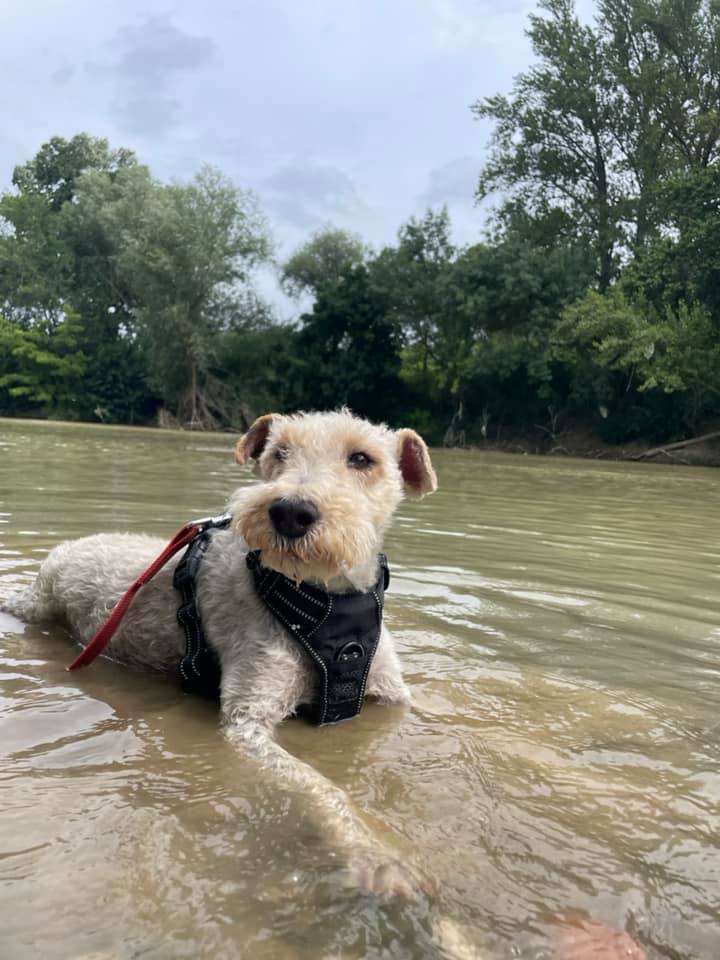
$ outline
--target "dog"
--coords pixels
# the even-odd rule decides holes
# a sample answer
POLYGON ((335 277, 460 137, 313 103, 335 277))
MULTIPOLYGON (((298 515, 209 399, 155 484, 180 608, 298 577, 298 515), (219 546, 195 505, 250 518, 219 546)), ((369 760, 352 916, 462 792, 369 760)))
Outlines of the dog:
MULTIPOLYGON (((352 674, 358 708, 363 696, 388 704, 408 704, 410 697, 391 636, 381 621, 383 576, 380 548, 392 515, 404 496, 421 497, 436 490, 437 482, 426 444, 415 431, 371 424, 344 410, 329 413, 267 414, 257 419, 236 445, 235 460, 242 465, 254 460, 257 483, 241 488, 231 497, 227 521, 204 539, 202 559, 190 588, 209 651, 217 664, 222 729, 229 740, 290 789, 301 791, 308 811, 316 817, 328 842, 342 855, 360 887, 379 894, 413 898, 426 883, 420 871, 396 855, 371 833, 344 792, 310 766, 289 754, 272 737, 274 726, 327 695, 328 682, 313 660, 313 650, 293 636, 302 610, 272 611, 262 597, 268 583, 294 584, 310 605, 315 594, 332 598, 364 598, 377 629, 362 679, 352 674)), ((58 544, 44 561, 33 585, 5 605, 10 612, 27 621, 64 621, 80 643, 86 646, 127 588, 160 552, 164 543, 144 535, 100 534, 58 544)), ((178 621, 178 593, 172 585, 180 562, 175 558, 141 589, 106 650, 115 661, 173 676, 188 649, 188 634, 178 621)), ((336 657, 363 662, 368 650, 351 637, 336 657)))

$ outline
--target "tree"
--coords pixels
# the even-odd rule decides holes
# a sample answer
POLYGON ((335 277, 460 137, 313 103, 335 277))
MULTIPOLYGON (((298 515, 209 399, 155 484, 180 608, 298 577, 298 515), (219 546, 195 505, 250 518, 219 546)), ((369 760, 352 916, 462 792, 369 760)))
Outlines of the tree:
POLYGON ((72 253, 63 234, 61 222, 42 195, 32 193, 23 195, 3 194, 0 198, 0 217, 4 223, 4 235, 0 235, 0 310, 8 317, 27 327, 36 319, 49 326, 61 321, 63 316, 63 301, 71 289, 73 262, 72 253))
MULTIPOLYGON (((636 51, 648 50, 660 63, 659 69, 649 71, 648 82, 656 87, 655 108, 660 125, 667 134, 683 170, 707 168, 720 159, 720 59, 717 52, 720 47, 720 6, 713 0, 602 0, 600 7, 620 36, 626 36, 636 51)), ((648 57, 639 57, 634 51, 628 59, 636 76, 648 57)))
POLYGON ((642 310, 626 299, 621 289, 617 286, 604 295, 592 290, 566 309, 556 325, 552 335, 552 351, 554 359, 570 364, 583 392, 582 400, 591 400, 599 406, 611 405, 615 391, 611 374, 620 373, 623 377, 621 393, 626 392, 631 386, 642 387, 644 378, 638 373, 644 362, 652 356, 656 334, 653 319, 647 310, 642 310))
POLYGON ((532 218, 524 210, 507 208, 501 228, 486 243, 470 247, 456 262, 457 283, 463 292, 463 309, 469 328, 477 331, 472 349, 459 355, 463 368, 465 411, 468 418, 480 416, 486 436, 489 417, 498 428, 502 422, 526 425, 562 411, 566 403, 565 386, 549 353, 552 330, 564 308, 583 294, 592 278, 592 265, 586 245, 564 235, 564 216, 532 218))
POLYGON ((585 401, 592 400, 605 410, 605 417, 612 412, 612 405, 632 390, 640 394, 656 391, 680 395, 682 413, 687 425, 694 426, 706 414, 720 410, 720 345, 712 320, 701 306, 681 302, 677 308, 666 307, 660 311, 641 299, 632 302, 618 285, 603 296, 592 290, 565 311, 553 333, 553 356, 572 367, 577 385, 576 396, 585 401))
POLYGON ((667 208, 659 194, 666 179, 679 172, 708 167, 720 156, 720 63, 717 52, 720 41, 720 10, 712 0, 599 0, 598 28, 604 38, 611 72, 615 80, 613 109, 620 122, 616 146, 623 159, 635 197, 631 210, 634 232, 632 244, 635 253, 640 255, 645 242, 657 236, 657 227, 664 225, 667 208))
POLYGON ((234 391, 212 374, 219 332, 245 322, 255 308, 248 284, 251 267, 269 256, 268 232, 253 199, 210 168, 205 168, 188 184, 160 184, 129 150, 110 148, 107 141, 80 134, 70 140, 54 137, 30 161, 14 169, 14 191, 0 196, 0 303, 7 318, 41 336, 66 322, 68 305, 72 303, 78 349, 83 351, 86 388, 78 399, 79 416, 127 420, 146 413, 159 394, 184 421, 212 423, 223 420, 234 391))
POLYGON ((131 314, 144 349, 151 383, 182 422, 210 425, 224 419, 223 387, 210 375, 218 334, 242 320, 248 309, 246 290, 252 268, 270 256, 270 240, 253 196, 238 189, 216 169, 206 166, 187 184, 164 185, 153 179, 145 168, 135 167, 119 171, 115 177, 91 171, 78 180, 75 217, 79 225, 89 224, 112 253, 109 260, 119 286, 131 292, 131 314))
POLYGON ((428 210, 422 218, 411 217, 399 230, 397 247, 386 247, 372 262, 370 269, 373 285, 386 300, 390 318, 397 328, 405 347, 416 359, 423 374, 427 373, 432 358, 439 317, 445 301, 445 294, 441 288, 443 275, 457 254, 451 238, 451 226, 447 207, 436 211, 428 210))
POLYGON ((80 325, 76 314, 69 309, 64 317, 45 327, 38 324, 25 328, 0 316, 0 412, 11 413, 31 407, 40 407, 47 413, 76 418, 78 414, 79 400, 82 392, 86 358, 79 348, 80 325))
POLYGON ((260 414, 269 410, 284 411, 297 406, 299 402, 296 385, 289 382, 289 372, 294 369, 293 355, 298 331, 294 328, 272 322, 270 316, 248 317, 245 323, 231 327, 220 334, 210 372, 217 382, 226 385, 226 422, 247 429, 260 414))
POLYGON ((302 328, 296 334, 290 350, 288 376, 293 391, 289 398, 292 406, 315 409, 349 405, 356 413, 372 418, 396 422, 402 413, 403 385, 400 379, 399 339, 396 327, 387 319, 387 305, 383 296, 372 286, 367 268, 362 266, 348 268, 337 283, 321 289, 311 312, 301 317, 302 328))
POLYGON ((382 292, 388 305, 388 314, 402 338, 402 377, 443 425, 435 424, 434 433, 441 436, 451 418, 482 416, 489 406, 495 417, 517 412, 515 400, 521 393, 527 408, 540 395, 546 404, 552 399, 546 387, 553 375, 546 358, 550 332, 562 309, 584 292, 593 275, 586 245, 562 236, 564 217, 531 218, 525 210, 506 207, 501 227, 483 243, 460 249, 451 243, 448 211, 429 212, 422 220, 413 219, 400 230, 398 246, 384 249, 368 266, 374 287, 382 292))
POLYGON ((21 194, 38 194, 46 198, 52 210, 57 211, 75 196, 77 182, 85 171, 92 170, 103 172, 112 178, 121 170, 135 165, 137 161, 135 154, 126 148, 111 149, 106 139, 92 137, 86 133, 79 133, 69 140, 57 136, 42 145, 36 156, 26 163, 15 167, 12 179, 13 184, 21 194))
POLYGON ((595 252, 597 283, 601 292, 607 289, 629 249, 637 255, 664 224, 663 211, 657 200, 657 190, 665 178, 690 165, 708 165, 717 157, 720 140, 720 63, 716 55, 720 38, 720 14, 713 0, 602 0, 595 27, 580 23, 571 0, 542 0, 540 7, 546 16, 531 15, 529 34, 539 63, 518 77, 511 97, 497 95, 479 101, 472 107, 477 116, 495 122, 491 155, 481 174, 478 190, 480 200, 498 190, 523 201, 531 213, 560 207, 591 241, 595 252))
POLYGON ((297 297, 303 294, 317 295, 320 290, 338 282, 348 270, 365 262, 368 255, 368 249, 360 237, 347 231, 329 226, 316 231, 307 242, 295 251, 282 267, 281 274, 281 284, 288 295, 297 297))
POLYGON ((521 196, 531 213, 558 206, 567 211, 579 230, 593 237, 599 286, 606 290, 615 271, 615 249, 622 236, 620 226, 625 213, 623 179, 616 160, 612 78, 601 40, 596 31, 578 21, 572 0, 542 0, 540 7, 548 16, 531 15, 529 34, 539 64, 517 77, 512 97, 497 95, 478 101, 472 108, 478 117, 495 121, 491 155, 481 174, 478 189, 479 200, 498 190, 508 190, 512 196, 521 196))
POLYGON ((665 182, 659 197, 666 211, 666 217, 670 231, 650 244, 642 257, 625 272, 622 284, 635 296, 640 294, 651 301, 658 309, 668 306, 675 308, 682 302, 698 302, 707 310, 720 336, 720 219, 717 214, 720 201, 720 171, 716 165, 683 173, 665 182))
POLYGON ((77 189, 82 177, 91 171, 111 182, 122 171, 142 170, 130 150, 111 150, 107 141, 80 134, 68 141, 56 136, 42 146, 36 156, 13 172, 14 190, 0 196, 0 217, 4 218, 5 234, 0 240, 0 299, 5 316, 28 329, 37 328, 46 332, 65 321, 69 302, 76 320, 76 340, 84 357, 85 385, 77 395, 73 414, 87 419, 100 414, 102 419, 131 420, 153 401, 145 383, 143 365, 137 343, 127 335, 130 327, 130 293, 119 284, 112 252, 102 231, 79 211, 77 189))

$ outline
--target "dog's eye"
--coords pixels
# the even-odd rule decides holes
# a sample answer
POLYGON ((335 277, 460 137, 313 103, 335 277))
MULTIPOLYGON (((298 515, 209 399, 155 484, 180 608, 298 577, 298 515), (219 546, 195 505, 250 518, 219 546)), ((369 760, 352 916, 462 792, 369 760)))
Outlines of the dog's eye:
POLYGON ((289 451, 287 447, 282 446, 275 449, 273 456, 275 460, 281 462, 286 461, 289 455, 289 451))
POLYGON ((350 454, 347 461, 349 466, 356 469, 366 469, 373 465, 375 461, 367 454, 363 452, 358 451, 350 454))

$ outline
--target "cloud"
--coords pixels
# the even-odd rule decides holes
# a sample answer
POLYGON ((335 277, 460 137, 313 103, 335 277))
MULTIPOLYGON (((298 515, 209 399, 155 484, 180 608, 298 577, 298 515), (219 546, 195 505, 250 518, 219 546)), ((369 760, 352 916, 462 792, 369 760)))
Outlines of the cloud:
POLYGON ((165 16, 155 15, 136 25, 121 28, 115 36, 113 44, 120 52, 114 63, 100 66, 91 63, 88 68, 92 75, 111 77, 115 87, 111 108, 120 129, 145 136, 159 135, 180 124, 182 117, 182 101, 177 95, 177 88, 184 75, 210 66, 215 62, 216 46, 211 38, 189 34, 178 28, 165 16))
MULTIPOLYGON (((0 140, 0 181, 8 186, 14 165, 30 158, 53 134, 70 137, 82 129, 134 150, 160 179, 188 179, 203 162, 216 163, 240 185, 256 190, 273 226, 278 245, 288 249, 305 239, 308 231, 329 222, 357 231, 377 247, 392 240, 399 225, 426 206, 448 203, 458 240, 476 238, 483 215, 471 202, 491 125, 475 123, 468 105, 480 97, 509 90, 514 76, 532 60, 525 27, 535 0, 394 0, 366 0, 361 4, 338 4, 336 0, 265 0, 260 4, 221 0, 203 6, 189 0, 130 0, 112 4, 80 0, 43 4, 43 17, 37 17, 38 3, 5 3, 3 7, 0 59, 13 82, 13 94, 3 105, 3 136, 0 140)), ((594 0, 577 0, 579 8, 591 10, 594 0)))
POLYGON ((51 73, 51 81, 58 85, 63 85, 68 83, 74 75, 75 69, 72 65, 64 65, 51 73))
POLYGON ((432 34, 435 46, 441 50, 449 52, 468 47, 477 42, 481 21, 478 15, 477 4, 462 3, 457 0, 430 0, 430 8, 434 21, 434 28, 432 34))
POLYGON ((115 101, 114 105, 116 118, 120 127, 128 132, 145 136, 152 136, 170 130, 178 124, 181 114, 181 103, 176 99, 156 94, 115 101))
POLYGON ((481 160, 469 156, 462 156, 454 159, 432 170, 429 176, 430 181, 427 189, 418 196, 418 204, 424 207, 446 204, 451 205, 456 203, 468 206, 472 204, 481 165, 481 160))
POLYGON ((119 60, 113 69, 131 83, 159 82, 163 84, 176 74, 199 69, 212 63, 215 53, 215 43, 209 38, 186 33, 174 26, 165 16, 154 16, 147 19, 144 23, 121 29, 118 33, 116 41, 122 52, 119 60))
POLYGON ((360 212, 363 207, 350 177, 338 168, 333 166, 299 164, 280 167, 262 182, 260 189, 267 203, 282 220, 304 229, 313 229, 333 217, 351 216, 360 212))

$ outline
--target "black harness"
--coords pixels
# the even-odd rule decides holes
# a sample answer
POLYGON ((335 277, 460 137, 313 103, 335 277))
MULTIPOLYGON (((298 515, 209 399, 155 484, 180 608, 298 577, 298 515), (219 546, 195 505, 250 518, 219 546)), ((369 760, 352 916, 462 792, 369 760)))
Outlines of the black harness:
MULTIPOLYGON (((259 598, 307 653, 320 678, 319 698, 310 711, 310 720, 319 725, 338 722, 358 714, 362 706, 369 669, 380 637, 385 590, 389 582, 389 571, 385 555, 379 554, 380 569, 377 584, 368 592, 329 593, 305 582, 297 583, 276 571, 262 567, 259 550, 247 554, 247 562, 259 598)), ((186 651, 179 665, 182 686, 185 691, 218 698, 221 675, 220 665, 214 650, 208 646, 197 606, 195 581, 200 564, 208 548, 213 530, 228 527, 231 517, 224 516, 208 523, 202 534, 190 545, 176 568, 173 582, 183 598, 176 617, 185 631, 186 651)))
POLYGON ((259 550, 247 554, 248 566, 252 572, 257 593, 268 608, 309 655, 320 676, 320 696, 311 713, 311 720, 318 725, 337 722, 356 716, 361 710, 369 669, 380 637, 385 590, 390 582, 386 556, 379 554, 380 572, 375 586, 369 592, 329 593, 304 582, 298 584, 278 572, 261 566, 259 550))

